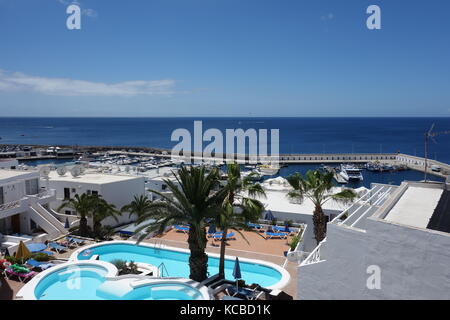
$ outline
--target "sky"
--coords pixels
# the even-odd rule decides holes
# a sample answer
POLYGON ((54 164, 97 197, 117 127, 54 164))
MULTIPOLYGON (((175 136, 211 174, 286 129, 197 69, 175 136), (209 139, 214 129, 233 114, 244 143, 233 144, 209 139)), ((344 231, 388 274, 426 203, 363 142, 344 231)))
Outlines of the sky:
POLYGON ((289 117, 330 116, 450 116, 450 22, 448 15, 450 4, 448 0, 135 0, 124 1, 80 0, 76 3, 82 10, 80 30, 70 30, 66 27, 68 0, 0 0, 0 116, 87 116, 124 117, 193 116, 289 117), (374 4, 381 8, 381 30, 369 30, 366 25, 368 6, 374 4))

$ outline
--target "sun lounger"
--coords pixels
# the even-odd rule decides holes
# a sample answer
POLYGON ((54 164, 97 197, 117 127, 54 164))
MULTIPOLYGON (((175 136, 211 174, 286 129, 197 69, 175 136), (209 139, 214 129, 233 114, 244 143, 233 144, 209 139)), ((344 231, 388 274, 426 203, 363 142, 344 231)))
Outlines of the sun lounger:
MULTIPOLYGON (((219 232, 213 235, 214 240, 221 240, 223 235, 223 232, 219 232)), ((233 232, 231 232, 227 234, 226 239, 227 240, 231 239, 235 239, 235 233, 233 232)))
POLYGON ((40 262, 33 259, 30 259, 26 261, 26 264, 32 268, 40 269, 41 270, 45 270, 53 266, 55 266, 55 264, 47 262, 40 262))
POLYGON ((180 225, 176 225, 175 224, 174 229, 179 232, 187 233, 189 232, 189 228, 188 227, 178 226, 180 225))
POLYGON ((84 245, 85 243, 85 241, 81 239, 70 237, 66 237, 67 240, 71 243, 75 244, 77 246, 84 245))
POLYGON ((265 233, 266 237, 264 238, 268 239, 277 238, 285 239, 287 238, 287 234, 282 232, 267 232, 265 233))
POLYGON ((262 230, 263 228, 263 226, 259 224, 251 223, 246 224, 251 228, 254 229, 258 230, 262 230))
POLYGON ((273 229, 276 231, 274 232, 287 233, 289 234, 293 232, 292 231, 291 229, 287 229, 290 231, 286 231, 286 227, 274 226, 273 225, 273 229))
POLYGON ((51 256, 51 255, 55 254, 53 252, 45 250, 41 251, 38 252, 40 253, 44 253, 51 256))
POLYGON ((30 271, 26 273, 18 273, 14 271, 11 269, 6 269, 4 272, 5 278, 6 276, 9 280, 11 276, 16 276, 19 280, 20 282, 24 282, 30 279, 36 275, 38 273, 34 271, 30 271))
POLYGON ((248 300, 256 300, 263 295, 264 292, 260 291, 256 291, 256 289, 238 288, 234 286, 229 286, 225 291, 229 296, 234 297, 243 297, 248 300))
POLYGON ((59 244, 55 242, 50 242, 48 245, 49 247, 59 253, 67 251, 68 248, 59 244))

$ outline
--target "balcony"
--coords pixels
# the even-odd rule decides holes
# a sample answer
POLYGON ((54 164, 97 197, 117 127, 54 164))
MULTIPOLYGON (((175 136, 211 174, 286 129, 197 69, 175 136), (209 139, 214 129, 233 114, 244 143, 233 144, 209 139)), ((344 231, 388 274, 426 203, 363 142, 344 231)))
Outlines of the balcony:
POLYGON ((55 200, 56 196, 56 192, 52 189, 53 190, 47 190, 34 195, 27 195, 18 200, 10 202, 0 205, 0 218, 5 218, 8 216, 14 215, 25 211, 27 207, 29 207, 31 203, 35 203, 44 204, 55 200))

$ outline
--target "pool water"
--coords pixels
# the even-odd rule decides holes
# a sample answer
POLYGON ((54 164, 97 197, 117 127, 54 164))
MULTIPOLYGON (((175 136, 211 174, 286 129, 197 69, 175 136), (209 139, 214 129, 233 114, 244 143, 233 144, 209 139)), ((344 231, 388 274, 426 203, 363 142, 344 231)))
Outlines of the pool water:
POLYGON ((49 274, 40 281, 35 289, 35 295, 38 300, 193 300, 202 298, 202 294, 196 289, 182 283, 164 283, 146 284, 123 292, 115 290, 114 281, 105 279, 107 273, 106 269, 99 266, 87 265, 74 265, 56 271, 49 274))
POLYGON ((49 274, 39 282, 35 289, 35 295, 38 300, 93 300, 97 299, 96 290, 104 281, 104 277, 107 273, 107 269, 97 266, 70 266, 49 274))
MULTIPOLYGON (((115 259, 146 263, 157 266, 164 262, 168 274, 164 273, 164 276, 189 278, 189 253, 163 249, 156 249, 152 247, 130 244, 121 243, 119 244, 106 244, 93 247, 81 252, 77 257, 78 260, 88 260, 94 255, 99 255, 99 260, 109 262, 115 259)), ((269 287, 274 285, 282 279, 282 274, 275 269, 268 266, 240 261, 240 266, 242 278, 247 284, 256 283, 264 287, 269 287)), ((208 262, 208 269, 209 275, 218 274, 219 258, 213 257, 209 257, 208 262)), ((227 279, 234 280, 232 274, 235 262, 235 260, 225 260, 225 276, 227 279)))

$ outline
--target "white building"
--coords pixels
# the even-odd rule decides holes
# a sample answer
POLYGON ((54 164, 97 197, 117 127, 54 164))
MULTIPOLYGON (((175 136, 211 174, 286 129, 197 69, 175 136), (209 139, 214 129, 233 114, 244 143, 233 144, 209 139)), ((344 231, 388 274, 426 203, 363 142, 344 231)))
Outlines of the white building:
MULTIPOLYGON (((56 194, 55 200, 51 202, 51 208, 54 211, 65 201, 83 193, 100 195, 108 202, 115 205, 116 209, 120 209, 131 202, 135 196, 139 196, 145 193, 144 177, 140 177, 128 175, 111 174, 89 171, 74 177, 71 173, 59 174, 55 171, 51 171, 47 179, 43 176, 40 184, 55 190, 56 194)), ((112 218, 105 219, 102 224, 107 225, 114 226, 134 221, 135 217, 130 218, 128 213, 123 213, 118 222, 112 218)), ((61 210, 61 213, 69 216, 77 214, 68 208, 61 210)))
POLYGON ((369 193, 327 225, 327 238, 298 266, 298 285, 297 290, 299 299, 450 299, 450 232, 450 184, 433 183, 403 182, 401 186, 375 185, 369 193))
POLYGON ((0 159, 0 169, 15 169, 17 168, 19 164, 17 160, 18 159, 0 159))
POLYGON ((64 225, 53 216, 46 208, 50 202, 55 199, 54 191, 51 190, 42 192, 39 187, 39 173, 35 171, 0 170, 0 242, 3 249, 7 247, 11 255, 14 253, 20 241, 43 241, 52 239, 66 232, 64 225))

